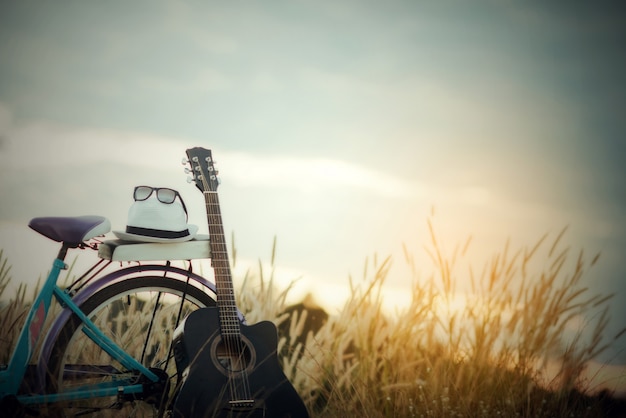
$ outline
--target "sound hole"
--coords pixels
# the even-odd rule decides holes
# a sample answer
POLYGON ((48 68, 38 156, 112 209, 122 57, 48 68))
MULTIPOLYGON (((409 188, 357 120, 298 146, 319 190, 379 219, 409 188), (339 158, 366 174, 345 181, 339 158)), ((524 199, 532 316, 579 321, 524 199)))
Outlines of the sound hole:
POLYGON ((230 339, 226 339, 219 337, 214 340, 212 350, 212 355, 216 368, 231 378, 233 374, 241 373, 245 371, 249 372, 251 370, 255 360, 255 354, 249 342, 245 337, 241 337, 230 339))

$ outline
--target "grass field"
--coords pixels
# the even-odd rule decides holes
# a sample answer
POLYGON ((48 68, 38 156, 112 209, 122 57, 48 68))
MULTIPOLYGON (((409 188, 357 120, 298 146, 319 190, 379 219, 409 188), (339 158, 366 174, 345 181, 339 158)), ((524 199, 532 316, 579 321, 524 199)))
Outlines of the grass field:
MULTIPOLYGON (((581 281, 598 259, 596 255, 588 259, 583 252, 574 254, 563 244, 564 234, 553 237, 545 236, 529 247, 513 250, 506 245, 483 265, 460 272, 457 261, 464 256, 465 248, 461 246, 451 254, 443 254, 432 226, 429 250, 435 269, 421 280, 411 254, 406 250, 405 261, 412 272, 412 303, 397 314, 388 314, 383 307, 383 294, 391 263, 390 258, 371 257, 362 278, 350 278, 351 295, 339 312, 333 313, 319 329, 305 331, 305 314, 284 314, 289 289, 276 289, 272 273, 262 269, 234 279, 238 289, 238 304, 250 323, 268 319, 288 330, 280 336, 279 348, 283 369, 307 405, 313 417, 621 417, 626 416, 626 402, 607 391, 599 391, 586 380, 584 372, 590 361, 603 352, 614 339, 624 338, 624 332, 603 340, 608 323, 607 308, 612 295, 591 294, 581 281), (460 306, 446 310, 458 296, 456 284, 462 278, 471 282, 471 291, 460 306)), ((0 317, 0 362, 6 363, 33 293, 23 287, 12 297, 2 294, 11 278, 7 260, 0 256, 0 295, 11 302, 2 306, 0 317)))

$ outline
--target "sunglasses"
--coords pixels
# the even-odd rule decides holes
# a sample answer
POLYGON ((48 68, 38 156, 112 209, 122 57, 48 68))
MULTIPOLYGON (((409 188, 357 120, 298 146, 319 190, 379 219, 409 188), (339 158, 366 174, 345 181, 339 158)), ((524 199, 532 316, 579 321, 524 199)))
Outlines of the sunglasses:
POLYGON ((175 200, 178 196, 186 214, 188 213, 184 202, 181 196, 178 191, 168 188, 159 188, 148 186, 136 186, 134 190, 133 197, 135 201, 142 201, 146 200, 151 196, 153 192, 156 192, 156 196, 159 202, 167 204, 172 204, 175 200))

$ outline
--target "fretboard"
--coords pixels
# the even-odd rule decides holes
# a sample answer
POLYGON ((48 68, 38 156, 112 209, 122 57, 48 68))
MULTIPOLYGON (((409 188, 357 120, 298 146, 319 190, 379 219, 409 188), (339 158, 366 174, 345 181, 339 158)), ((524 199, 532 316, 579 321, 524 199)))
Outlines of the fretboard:
POLYGON ((223 338, 235 337, 239 337, 240 333, 240 327, 235 298, 227 247, 225 240, 219 201, 217 192, 206 191, 204 192, 210 239, 211 257, 211 264, 214 270, 217 298, 217 304, 219 312, 221 330, 223 338))

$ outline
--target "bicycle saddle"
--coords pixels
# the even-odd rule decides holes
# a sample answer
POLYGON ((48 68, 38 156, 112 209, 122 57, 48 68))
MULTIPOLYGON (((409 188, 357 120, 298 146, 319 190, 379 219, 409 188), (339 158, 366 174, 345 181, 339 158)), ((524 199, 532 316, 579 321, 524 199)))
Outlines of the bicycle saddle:
POLYGON ((71 244, 78 244, 100 235, 104 235, 111 230, 110 222, 107 218, 100 216, 80 216, 76 217, 42 217, 34 218, 30 221, 28 226, 37 232, 57 242, 63 242, 71 244))

